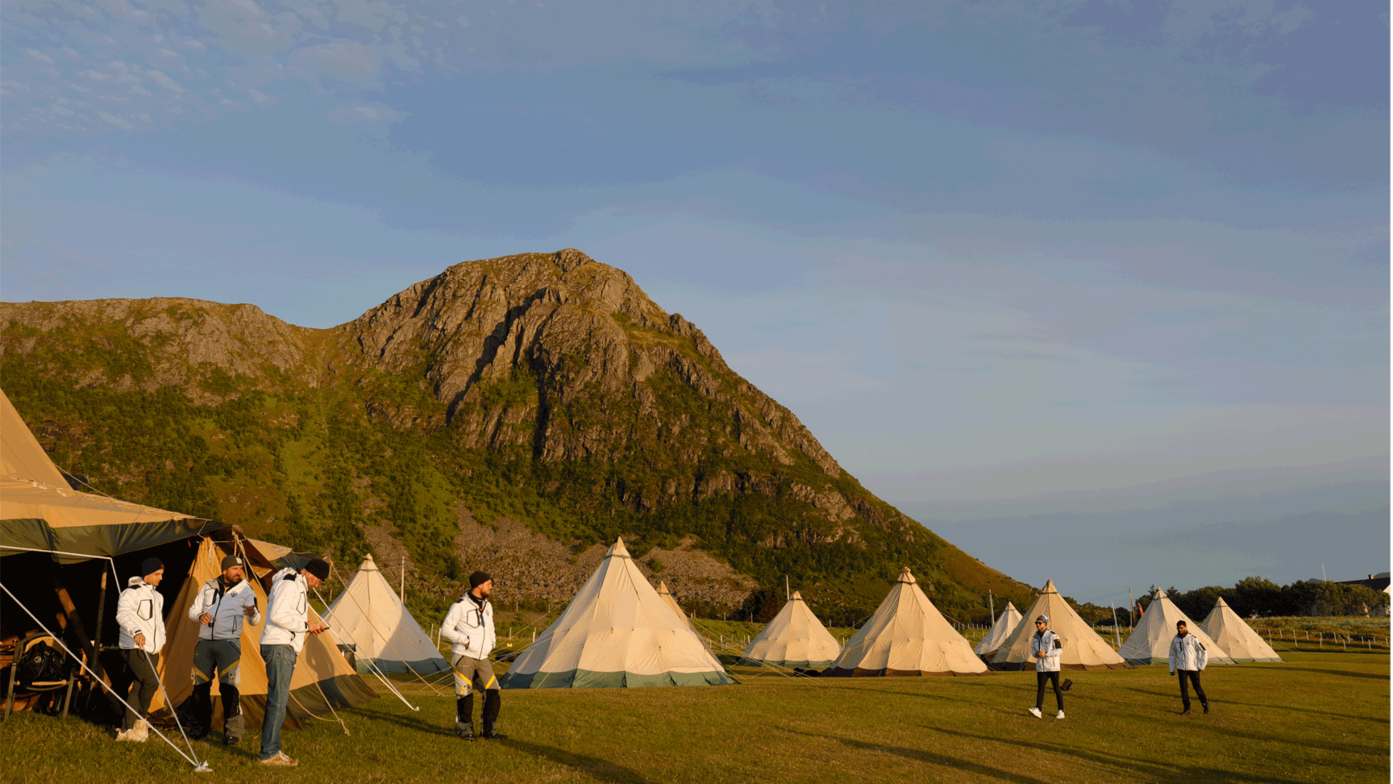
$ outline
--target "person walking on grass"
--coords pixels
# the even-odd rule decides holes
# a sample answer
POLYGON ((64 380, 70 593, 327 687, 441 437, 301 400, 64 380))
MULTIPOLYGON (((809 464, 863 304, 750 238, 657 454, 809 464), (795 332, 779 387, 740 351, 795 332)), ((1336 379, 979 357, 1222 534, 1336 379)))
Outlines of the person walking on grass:
POLYGON ((1171 675, 1179 673, 1179 684, 1182 701, 1181 716, 1190 714, 1190 700, 1187 679, 1191 682, 1205 714, 1210 712, 1206 695, 1200 683, 1200 672, 1207 666, 1208 652, 1195 635, 1188 633, 1187 623, 1182 619, 1176 623, 1177 633, 1171 643, 1168 661, 1171 675))
POLYGON ((143 560, 140 576, 130 577, 127 588, 119 595, 116 619, 120 629, 119 642, 120 652, 133 678, 127 700, 130 706, 125 712, 122 728, 114 738, 118 741, 144 742, 148 737, 149 726, 146 719, 151 701, 159 686, 159 678, 155 666, 159 653, 166 641, 166 633, 163 617, 163 597, 157 589, 163 578, 164 566, 160 558, 150 557, 143 560))
POLYGON ((491 576, 481 570, 470 575, 470 590, 448 610, 441 627, 441 635, 452 643, 451 658, 457 705, 455 732, 460 739, 470 740, 474 738, 472 715, 474 690, 483 691, 482 730, 479 737, 486 739, 500 739, 506 737, 498 734, 496 724, 501 704, 499 685, 489 658, 496 641, 490 597, 493 585, 491 576))
POLYGON ((329 563, 319 559, 314 559, 297 571, 288 567, 277 572, 273 577, 268 596, 266 623, 260 641, 260 652, 266 666, 267 686, 266 710, 263 719, 260 759, 262 764, 274 766, 295 766, 299 762, 282 752, 280 732, 285 718, 292 676, 298 654, 303 648, 306 637, 324 632, 328 627, 322 624, 309 622, 308 591, 317 587, 329 576, 329 563))
POLYGON ((190 737, 196 739, 205 737, 211 728, 212 712, 211 689, 216 670, 223 711, 225 745, 234 745, 243 738, 245 719, 241 712, 239 691, 240 677, 241 636, 244 619, 254 626, 262 621, 252 586, 244 580, 244 560, 236 554, 226 556, 221 563, 221 574, 207 582, 195 597, 188 611, 189 619, 200 624, 198 641, 193 653, 194 713, 190 737))
POLYGON ((1037 679, 1037 705, 1028 712, 1036 718, 1041 718, 1045 695, 1045 686, 1047 681, 1052 683, 1058 709, 1056 719, 1064 719, 1063 695, 1060 685, 1060 667, 1059 658, 1062 651, 1062 641, 1056 633, 1049 629, 1049 616, 1041 615, 1035 619, 1036 630, 1031 643, 1031 654, 1036 663, 1037 679))

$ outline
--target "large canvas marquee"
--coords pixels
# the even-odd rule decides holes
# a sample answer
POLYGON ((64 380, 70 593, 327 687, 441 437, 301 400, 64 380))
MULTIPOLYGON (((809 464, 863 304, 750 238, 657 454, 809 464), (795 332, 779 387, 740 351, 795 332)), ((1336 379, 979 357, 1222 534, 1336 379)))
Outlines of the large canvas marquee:
POLYGON ((742 659, 753 663, 795 668, 826 668, 841 654, 840 645, 811 611, 799 592, 794 592, 790 599, 759 635, 752 640, 742 654, 742 659))
POLYGON ((347 586, 331 604, 324 615, 325 621, 335 632, 343 643, 354 646, 357 672, 366 673, 374 669, 386 673, 414 673, 420 675, 449 671, 449 666, 435 645, 407 610, 377 567, 371 555, 367 555, 347 586))
POLYGON ((1207 634, 1200 626, 1190 619, 1169 599, 1164 590, 1157 588, 1152 600, 1146 609, 1141 620, 1118 652, 1128 663, 1136 665, 1155 664, 1168 664, 1170 645, 1176 634, 1176 622, 1184 620, 1190 633, 1195 635, 1207 650, 1209 663, 1234 664, 1226 651, 1207 634))
POLYGON ((1267 642, 1257 633, 1220 597, 1215 607, 1202 623, 1200 628, 1236 662, 1279 662, 1283 661, 1267 642))
POLYGON ((1030 655, 1031 640, 1035 632, 1034 620, 1041 615, 1049 616, 1050 626, 1060 638, 1063 646, 1060 658, 1060 668, 1072 670, 1121 669, 1130 665, 1075 612, 1058 592, 1052 580, 1048 580, 1040 595, 1023 616, 1023 620, 1003 642, 992 659, 992 668, 1006 670, 1033 669, 1035 665, 1030 655))
POLYGON ((683 617, 676 615, 641 574, 620 538, 557 620, 530 646, 520 653, 500 682, 504 688, 626 687, 719 685, 734 683, 720 662, 711 654, 683 617))
POLYGON ((843 676, 986 675, 990 670, 973 651, 970 643, 955 630, 926 596, 906 566, 880 606, 849 641, 826 675, 843 676))

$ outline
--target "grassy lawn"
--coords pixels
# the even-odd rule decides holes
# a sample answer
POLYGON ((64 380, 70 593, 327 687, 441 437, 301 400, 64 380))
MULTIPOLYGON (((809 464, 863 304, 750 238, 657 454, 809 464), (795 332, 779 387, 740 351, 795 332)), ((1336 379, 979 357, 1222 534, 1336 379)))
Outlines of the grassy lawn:
MULTIPOLYGON (((1389 780, 1389 656, 1353 653, 1292 653, 1287 664, 1210 667, 1203 676, 1215 713, 1180 717, 1177 688, 1162 666, 1115 672, 1067 673, 1077 684, 1066 696, 1067 720, 1035 720, 1024 713, 1034 699, 1033 673, 1005 673, 978 678, 806 679, 742 669, 742 686, 682 689, 505 691, 501 724, 507 741, 462 743, 449 732, 454 703, 419 684, 406 688, 419 713, 389 695, 342 714, 351 736, 331 721, 284 733, 285 750, 302 761, 298 769, 267 770, 255 761, 255 734, 234 751, 206 741, 194 744, 215 772, 193 777, 205 781, 430 782, 774 782, 829 781, 1100 782, 1385 782, 1389 780)), ((0 777, 8 782, 39 781, 153 782, 192 777, 191 768, 163 743, 114 744, 102 729, 77 720, 18 714, 0 727, 0 777)))

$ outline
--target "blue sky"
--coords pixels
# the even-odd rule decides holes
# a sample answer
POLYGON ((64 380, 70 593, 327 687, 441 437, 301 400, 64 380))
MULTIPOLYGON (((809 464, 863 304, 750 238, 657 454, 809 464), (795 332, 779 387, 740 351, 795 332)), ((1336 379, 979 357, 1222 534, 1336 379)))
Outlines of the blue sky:
POLYGON ((1284 582, 1328 572, 1335 579, 1389 568, 1389 18, 1386 4, 1219 0, 1165 2, 633 3, 184 0, 13 1, 1 10, 0 296, 11 301, 168 295, 253 303, 295 324, 324 327, 347 321, 399 290, 460 260, 573 247, 630 272, 659 303, 699 324, 738 371, 791 408, 863 484, 992 565, 1033 584, 1053 577, 1071 596, 1108 600, 1132 581, 1189 587, 1262 574, 1284 582))

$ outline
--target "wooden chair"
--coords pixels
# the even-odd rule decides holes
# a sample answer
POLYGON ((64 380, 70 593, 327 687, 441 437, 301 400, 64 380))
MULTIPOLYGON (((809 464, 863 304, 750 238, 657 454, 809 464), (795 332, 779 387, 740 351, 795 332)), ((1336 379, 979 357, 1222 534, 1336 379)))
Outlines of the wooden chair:
POLYGON ((58 651, 63 651, 62 647, 51 635, 41 632, 33 632, 21 639, 16 646, 10 667, 11 671, 5 705, 4 718, 8 719, 12 712, 17 687, 24 694, 35 694, 55 691, 66 687, 67 692, 64 698, 62 715, 67 716, 73 688, 76 679, 73 675, 73 668, 66 654, 64 654, 64 676, 61 680, 30 681, 20 681, 19 668, 24 656, 36 645, 47 645, 58 651))

